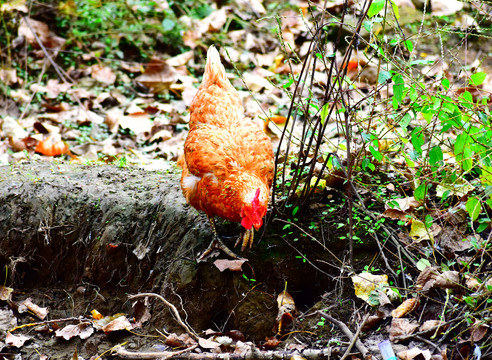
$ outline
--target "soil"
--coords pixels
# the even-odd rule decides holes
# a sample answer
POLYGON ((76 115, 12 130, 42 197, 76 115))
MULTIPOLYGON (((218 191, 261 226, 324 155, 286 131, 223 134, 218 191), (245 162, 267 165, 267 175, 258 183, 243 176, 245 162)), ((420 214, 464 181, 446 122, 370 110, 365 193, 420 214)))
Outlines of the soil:
MULTIPOLYGON (((26 164, 0 167, 0 263, 4 271, 4 285, 14 289, 12 303, 30 297, 35 304, 49 309, 47 320, 74 317, 91 318, 90 312, 94 309, 107 316, 123 312, 130 319, 136 315, 127 294, 151 292, 160 294, 177 307, 183 317, 196 332, 211 329, 217 331, 240 330, 248 340, 260 341, 276 333, 277 295, 286 288, 294 298, 298 309, 304 311, 315 305, 326 292, 333 288, 332 272, 337 270, 321 262, 315 266, 302 260, 301 254, 320 253, 319 245, 312 241, 299 242, 295 252, 279 235, 282 225, 272 222, 265 233, 258 232, 253 249, 241 254, 249 260, 242 267, 243 272, 219 271, 212 260, 199 263, 195 260, 213 238, 205 216, 187 205, 179 187, 179 171, 172 167, 165 171, 149 171, 137 168, 112 166, 85 166, 60 163, 26 164)), ((162 339, 145 337, 123 331, 106 334, 99 332, 84 340, 76 337, 68 341, 54 336, 52 325, 48 331, 38 332, 31 328, 16 330, 15 334, 28 334, 34 338, 19 348, 4 348, 13 354, 21 354, 23 359, 38 359, 40 354, 49 355, 51 359, 71 358, 76 348, 80 357, 87 358, 102 353, 122 341, 129 341, 128 350, 155 348, 162 339)), ((160 301, 150 300, 151 317, 138 332, 145 334, 160 335, 155 331, 183 333, 167 308, 160 301)), ((239 234, 239 226, 219 222, 219 234, 233 238, 239 234)), ((33 314, 13 312, 19 324, 40 322, 33 314)), ((344 245, 332 243, 331 250, 342 251, 344 245)), ((1 301, 0 305, 5 312, 11 304, 1 301)), ((4 336, 10 327, 0 327, 4 336)), ((61 328, 71 322, 56 324, 61 328)))

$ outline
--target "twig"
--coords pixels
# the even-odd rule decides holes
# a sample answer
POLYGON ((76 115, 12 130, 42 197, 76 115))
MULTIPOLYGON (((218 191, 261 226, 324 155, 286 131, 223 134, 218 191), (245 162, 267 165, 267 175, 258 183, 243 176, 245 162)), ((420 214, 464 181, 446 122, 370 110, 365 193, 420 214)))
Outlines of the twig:
POLYGON ((175 319, 182 328, 194 339, 198 341, 199 338, 197 334, 187 325, 183 322, 179 313, 175 306, 159 295, 154 293, 139 293, 141 294, 129 295, 129 300, 142 297, 153 297, 157 298, 163 302, 166 306, 168 306, 175 317, 175 319))
MULTIPOLYGON (((345 360, 349 355, 351 350, 355 344, 358 340, 361 330, 364 326, 366 322, 369 317, 369 314, 370 313, 366 314, 362 322, 358 328, 351 341, 348 347, 343 355, 340 360, 345 360)), ((366 355, 363 354, 363 357, 366 358, 366 355)))
POLYGON ((132 352, 125 350, 122 346, 118 345, 113 349, 112 353, 123 358, 128 359, 166 359, 175 358, 192 350, 196 348, 199 345, 194 345, 189 348, 180 351, 174 352, 167 351, 159 352, 132 352))
POLYGON ((69 318, 65 318, 52 320, 48 320, 40 322, 30 323, 17 326, 9 330, 9 332, 13 332, 13 331, 27 327, 37 326, 42 325, 53 323, 61 322, 74 321, 82 321, 80 322, 86 321, 90 321, 89 319, 76 317, 71 317, 69 318))
MULTIPOLYGON (((358 338, 358 335, 362 326, 361 326, 357 332, 357 338, 346 325, 340 321, 332 317, 331 316, 320 311, 317 311, 317 314, 335 324, 351 341, 351 342, 355 340, 355 345, 356 347, 362 355, 365 360, 370 354, 366 347, 362 343, 358 338)), ((350 349, 353 344, 351 343, 350 349)), ((365 321, 367 319, 364 319, 364 323, 365 321)))
POLYGON ((196 360, 248 360, 255 359, 260 360, 283 359, 290 359, 295 355, 299 355, 308 360, 317 360, 326 358, 330 359, 330 354, 334 354, 338 353, 338 348, 312 349, 306 349, 302 351, 260 351, 253 347, 248 351, 237 353, 203 353, 189 352, 197 346, 192 347, 178 352, 131 352, 126 350, 121 346, 115 347, 113 354, 125 359, 173 359, 196 360))

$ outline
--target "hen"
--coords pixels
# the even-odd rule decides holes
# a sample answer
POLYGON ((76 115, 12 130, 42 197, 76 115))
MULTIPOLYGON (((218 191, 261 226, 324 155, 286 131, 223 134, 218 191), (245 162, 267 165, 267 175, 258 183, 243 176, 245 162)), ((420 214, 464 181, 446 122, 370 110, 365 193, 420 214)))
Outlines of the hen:
POLYGON ((236 243, 242 242, 242 251, 252 246, 254 235, 253 227, 257 230, 261 227, 266 213, 274 169, 272 142, 259 126, 250 120, 244 118, 244 110, 238 93, 228 79, 217 50, 212 45, 208 51, 203 81, 190 107, 190 130, 184 145, 184 154, 179 161, 182 168, 181 187, 187 202, 195 208, 204 212, 208 216, 214 235, 214 240, 202 255, 202 259, 217 247, 233 258, 238 257, 223 244, 216 231, 214 217, 218 216, 234 222, 240 222, 244 228, 241 236, 236 243))

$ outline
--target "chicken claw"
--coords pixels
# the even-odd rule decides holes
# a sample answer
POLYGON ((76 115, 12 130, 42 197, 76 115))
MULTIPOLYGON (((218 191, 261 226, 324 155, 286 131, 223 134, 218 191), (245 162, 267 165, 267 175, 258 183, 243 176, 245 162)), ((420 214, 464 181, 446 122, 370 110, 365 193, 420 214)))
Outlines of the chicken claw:
POLYGON ((214 236, 213 240, 208 247, 200 256, 198 259, 198 262, 206 261, 215 249, 221 250, 227 255, 234 259, 241 259, 236 254, 225 245, 219 237, 216 228, 215 224, 215 220, 213 216, 208 217, 210 224, 214 236))
POLYGON ((244 251, 248 246, 249 244, 249 248, 251 248, 253 243, 254 237, 254 232, 253 228, 249 228, 251 229, 245 229, 237 240, 235 244, 235 248, 241 241, 242 244, 241 251, 244 251))

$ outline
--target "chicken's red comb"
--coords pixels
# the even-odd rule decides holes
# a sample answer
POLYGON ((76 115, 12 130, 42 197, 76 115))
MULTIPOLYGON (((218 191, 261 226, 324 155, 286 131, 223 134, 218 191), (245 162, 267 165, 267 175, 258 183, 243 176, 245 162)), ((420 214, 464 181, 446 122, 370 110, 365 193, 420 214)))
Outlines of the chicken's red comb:
POLYGON ((252 205, 254 209, 257 209, 260 205, 259 197, 260 193, 260 189, 258 188, 256 191, 254 198, 252 202, 252 205))

